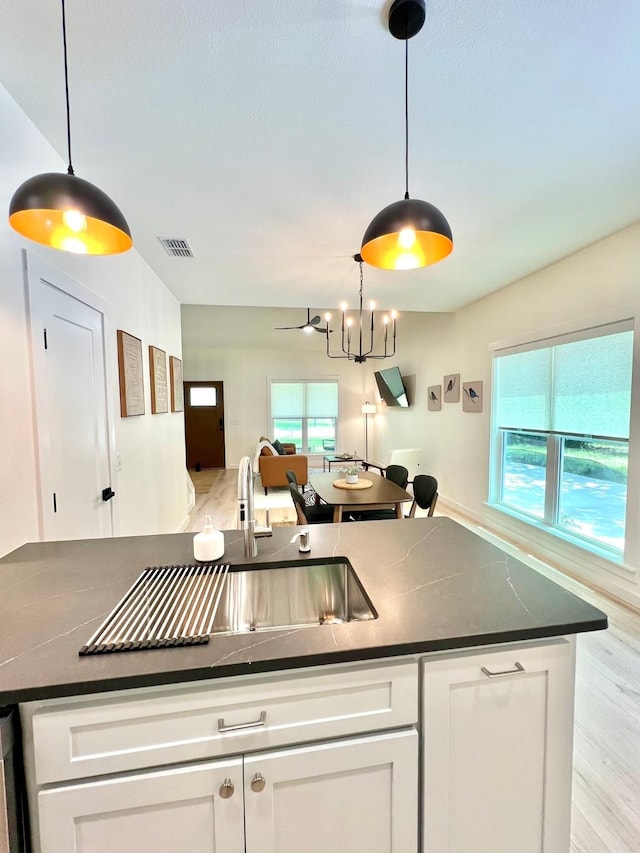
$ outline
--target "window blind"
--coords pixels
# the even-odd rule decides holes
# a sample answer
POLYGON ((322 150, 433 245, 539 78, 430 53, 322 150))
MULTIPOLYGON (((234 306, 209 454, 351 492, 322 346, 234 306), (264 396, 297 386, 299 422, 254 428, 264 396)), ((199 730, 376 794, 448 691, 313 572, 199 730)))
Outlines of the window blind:
POLYGON ((292 382, 271 382, 271 418, 317 418, 321 417, 338 418, 338 385, 337 381, 313 382, 292 382))
POLYGON ((628 439, 630 414, 633 347, 633 330, 626 329, 594 337, 566 342, 561 339, 549 346, 503 353, 495 352, 494 368, 495 424, 502 429, 524 429, 628 439))
POLYGON ((271 415, 275 418, 285 418, 289 417, 300 418, 304 417, 305 402, 304 399, 304 383, 300 382, 288 382, 280 383, 272 382, 271 387, 271 415))

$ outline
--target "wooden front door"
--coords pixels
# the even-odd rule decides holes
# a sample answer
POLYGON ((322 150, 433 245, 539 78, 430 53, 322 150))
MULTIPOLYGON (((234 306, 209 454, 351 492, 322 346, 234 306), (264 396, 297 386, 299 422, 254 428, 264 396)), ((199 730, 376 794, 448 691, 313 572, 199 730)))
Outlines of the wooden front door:
POLYGON ((219 381, 184 382, 184 393, 186 459, 188 468, 225 468, 224 407, 223 383, 219 381))

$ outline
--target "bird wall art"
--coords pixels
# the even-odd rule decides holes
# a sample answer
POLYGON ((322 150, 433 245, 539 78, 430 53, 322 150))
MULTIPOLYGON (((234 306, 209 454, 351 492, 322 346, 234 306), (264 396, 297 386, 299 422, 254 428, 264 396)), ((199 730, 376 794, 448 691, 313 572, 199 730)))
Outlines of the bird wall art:
POLYGON ((444 402, 459 402, 460 398, 460 374, 450 374, 443 377, 443 398, 444 402))
POLYGON ((462 401, 462 407, 465 412, 482 412, 483 381, 476 381, 474 382, 464 382, 462 385, 463 396, 462 401))

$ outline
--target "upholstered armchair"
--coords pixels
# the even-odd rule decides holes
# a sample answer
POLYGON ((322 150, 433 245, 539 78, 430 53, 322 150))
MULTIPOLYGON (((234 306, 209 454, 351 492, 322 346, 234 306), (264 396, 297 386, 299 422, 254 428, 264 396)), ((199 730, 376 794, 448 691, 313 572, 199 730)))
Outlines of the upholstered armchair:
POLYGON ((261 441, 258 447, 254 464, 254 471, 260 474, 261 480, 266 494, 268 487, 288 487, 286 473, 289 469, 294 472, 299 483, 303 485, 308 482, 308 460, 306 455, 296 454, 296 448, 295 444, 282 443, 282 447, 286 453, 281 456, 269 441, 261 441))

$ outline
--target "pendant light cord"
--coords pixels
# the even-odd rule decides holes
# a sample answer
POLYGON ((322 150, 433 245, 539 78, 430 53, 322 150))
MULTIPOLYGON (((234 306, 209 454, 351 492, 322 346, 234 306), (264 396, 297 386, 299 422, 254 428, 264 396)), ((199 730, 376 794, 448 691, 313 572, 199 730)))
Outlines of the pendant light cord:
POLYGON ((68 78, 67 50, 66 27, 65 0, 61 0, 62 8, 62 23, 63 43, 64 65, 65 88, 66 108, 67 132, 68 163, 67 174, 74 175, 74 170, 72 165, 71 148, 70 113, 70 104, 68 78))
POLYGON ((408 147, 409 143, 408 112, 408 44, 409 40, 408 31, 408 23, 407 26, 407 31, 405 39, 405 200, 409 199, 408 180, 408 162, 409 158, 408 147))

